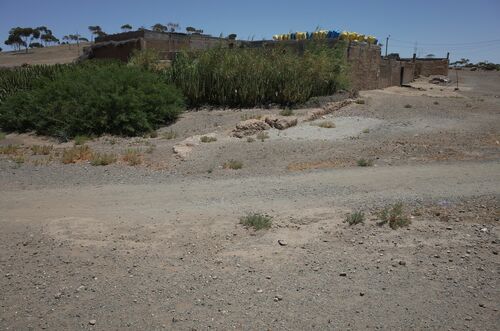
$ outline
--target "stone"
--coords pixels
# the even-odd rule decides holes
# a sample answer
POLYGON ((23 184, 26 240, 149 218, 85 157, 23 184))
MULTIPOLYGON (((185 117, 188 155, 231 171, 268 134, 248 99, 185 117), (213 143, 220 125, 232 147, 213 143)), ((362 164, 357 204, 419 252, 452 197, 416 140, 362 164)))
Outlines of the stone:
POLYGON ((281 246, 286 246, 287 244, 288 243, 284 240, 278 240, 278 244, 281 246))
POLYGON ((286 117, 270 116, 265 118, 265 122, 271 127, 275 128, 279 130, 283 130, 293 126, 297 125, 298 121, 299 120, 295 117, 286 117))
POLYGON ((283 297, 279 295, 276 295, 274 298, 275 303, 276 302, 284 300, 283 299, 283 297))
POLYGON ((265 121, 256 119, 250 119, 238 123, 235 129, 233 129, 231 135, 238 138, 242 138, 246 136, 250 136, 255 134, 261 131, 270 129, 270 127, 265 121))
POLYGON ((93 319, 89 321, 90 326, 91 325, 95 325, 96 323, 96 321, 97 320, 93 319))
POLYGON ((348 276, 347 275, 347 273, 346 272, 343 272, 339 273, 339 276, 344 277, 348 276))
POLYGON ((399 265, 405 266, 406 265, 406 261, 401 260, 400 262, 399 260, 399 265))
POLYGON ((59 292, 55 294, 54 297, 56 299, 60 299, 62 295, 62 294, 63 293, 59 292))

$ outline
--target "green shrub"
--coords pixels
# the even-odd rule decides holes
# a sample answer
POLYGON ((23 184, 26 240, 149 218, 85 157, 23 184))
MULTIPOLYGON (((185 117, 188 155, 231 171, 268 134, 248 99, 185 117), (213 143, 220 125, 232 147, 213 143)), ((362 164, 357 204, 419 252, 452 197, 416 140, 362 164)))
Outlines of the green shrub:
POLYGON ((90 159, 90 161, 91 165, 96 166, 105 166, 116 162, 116 155, 112 154, 102 153, 93 153, 90 159))
POLYGON ((241 161, 233 160, 229 160, 223 164, 223 168, 225 169, 229 169, 238 170, 242 168, 243 167, 243 163, 241 161))
POLYGON ((169 140, 174 139, 177 137, 177 133, 172 130, 162 133, 162 138, 165 139, 169 140))
POLYGON ((355 225, 361 223, 363 223, 365 219, 365 216, 363 212, 359 211, 356 211, 351 214, 347 215, 345 220, 344 221, 344 222, 349 224, 350 225, 355 225))
POLYGON ((195 107, 207 104, 234 107, 253 107, 258 105, 277 104, 288 106, 304 102, 314 96, 329 95, 346 86, 347 81, 345 51, 345 43, 339 43, 334 47, 329 47, 320 43, 310 44, 302 54, 292 49, 282 48, 238 48, 232 49, 219 47, 192 53, 180 53, 173 62, 171 68, 166 71, 169 79, 182 90, 190 105, 195 107))
POLYGON ((271 227, 272 223, 272 217, 263 214, 257 213, 252 213, 247 215, 240 218, 240 224, 244 225, 246 228, 251 227, 255 229, 256 230, 267 229, 271 227))
POLYGON ((1 140, 5 139, 6 135, 4 132, 0 131, 0 140, 1 140))
POLYGON ((183 109, 183 99, 180 92, 174 87, 165 83, 160 75, 133 67, 129 67, 115 63, 108 63, 104 65, 80 65, 56 74, 53 78, 39 78, 33 89, 16 93, 5 100, 0 107, 0 124, 4 130, 21 132, 34 130, 36 133, 68 139, 77 135, 100 135, 106 133, 131 136, 153 131, 160 125, 175 120, 183 109))
POLYGON ((373 166, 373 161, 371 160, 369 160, 362 158, 357 161, 357 165, 361 167, 368 167, 373 166))
POLYGON ((208 143, 217 141, 217 138, 216 137, 206 136, 202 136, 200 139, 200 141, 204 143, 208 143))
POLYGON ((382 225, 388 223, 392 229, 396 229, 401 227, 408 226, 412 221, 405 215, 404 211, 404 207, 403 203, 399 202, 391 206, 386 207, 381 211, 380 211, 378 215, 381 220, 378 225, 382 225))
POLYGON ((129 60, 128 65, 131 66, 135 66, 147 70, 157 70, 160 62, 160 56, 159 52, 153 49, 147 49, 143 50, 134 50, 129 60))

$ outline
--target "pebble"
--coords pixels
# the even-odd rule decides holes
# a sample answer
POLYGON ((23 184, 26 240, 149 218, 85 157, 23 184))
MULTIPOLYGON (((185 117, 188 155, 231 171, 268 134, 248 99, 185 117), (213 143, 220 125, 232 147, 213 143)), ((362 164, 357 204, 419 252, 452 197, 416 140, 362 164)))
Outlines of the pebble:
POLYGON ((401 260, 400 262, 399 260, 399 265, 405 266, 406 264, 406 262, 401 260))
POLYGON ((275 303, 276 302, 284 300, 283 299, 283 297, 279 295, 276 295, 274 298, 275 303))
POLYGON ((278 240, 278 244, 281 246, 286 246, 287 244, 288 243, 284 240, 278 240))
POLYGON ((60 299, 62 295, 62 294, 63 293, 59 292, 55 294, 54 297, 56 299, 60 299))
POLYGON ((89 321, 90 326, 91 325, 95 325, 96 323, 96 321, 97 320, 93 319, 89 321))
POLYGON ((348 276, 347 275, 347 273, 345 272, 341 272, 339 275, 339 276, 344 277, 348 276))
POLYGON ((366 294, 364 292, 360 292, 360 296, 364 296, 366 294))

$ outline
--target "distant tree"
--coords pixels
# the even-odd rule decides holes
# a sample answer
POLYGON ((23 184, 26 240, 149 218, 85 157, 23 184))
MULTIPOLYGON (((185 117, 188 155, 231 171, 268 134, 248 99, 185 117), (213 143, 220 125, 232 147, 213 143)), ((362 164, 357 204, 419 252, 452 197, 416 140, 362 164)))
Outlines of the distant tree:
POLYGON ((23 45, 28 53, 28 48, 34 39, 38 39, 40 36, 40 32, 39 30, 27 27, 14 27, 9 32, 9 36, 5 43, 5 44, 13 46, 19 49, 23 45))
POLYGON ((52 43, 58 43, 59 41, 58 37, 57 39, 50 31, 50 33, 46 33, 42 34, 40 38, 41 40, 45 45, 46 46, 51 44, 52 43))
POLYGON ((0 47, 0 51, 1 53, 3 49, 0 47))
POLYGON ((186 27, 186 29, 185 29, 187 33, 193 33, 197 30, 193 27, 190 26, 186 27))
POLYGON ((35 43, 30 43, 29 48, 43 48, 44 46, 44 45, 38 42, 33 42, 35 43))
POLYGON ((101 30, 103 29, 99 26, 98 25, 94 26, 89 26, 88 28, 91 33, 91 41, 95 40, 94 39, 94 36, 101 36, 102 33, 105 33, 101 30))
POLYGON ((152 30, 156 32, 166 32, 168 31, 168 27, 159 23, 156 24, 152 26, 152 30))
POLYGON ((90 41, 86 38, 84 37, 80 37, 79 36, 78 41, 83 42, 88 42, 90 41))
POLYGON ((121 26, 121 30, 124 32, 127 32, 133 29, 131 25, 129 24, 125 24, 121 26))
POLYGON ((426 58, 435 58, 436 57, 435 54, 428 54, 427 53, 426 58))
POLYGON ((237 36, 237 34, 231 34, 226 38, 233 40, 235 40, 237 36))
POLYGON ((168 24, 167 22, 167 27, 169 32, 174 32, 178 29, 180 28, 180 24, 179 23, 175 23, 169 22, 168 24))

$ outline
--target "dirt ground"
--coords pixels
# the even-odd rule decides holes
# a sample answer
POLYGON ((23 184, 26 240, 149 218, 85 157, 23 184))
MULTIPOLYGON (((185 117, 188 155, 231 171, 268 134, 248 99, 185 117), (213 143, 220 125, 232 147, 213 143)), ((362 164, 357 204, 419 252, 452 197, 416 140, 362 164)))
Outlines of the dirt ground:
POLYGON ((0 67, 11 67, 20 66, 26 63, 33 65, 37 64, 59 64, 70 63, 77 59, 83 52, 83 48, 90 45, 90 43, 81 43, 79 49, 76 44, 70 45, 51 46, 37 49, 30 49, 26 54, 24 50, 20 51, 8 51, 0 52, 0 67))
POLYGON ((26 134, 10 134, 0 141, 0 146, 17 145, 16 151, 0 157, 0 329, 97 330, 149 329, 194 330, 210 329, 263 330, 347 330, 370 329, 405 330, 498 330, 500 301, 499 282, 500 110, 500 73, 459 71, 459 91, 454 91, 455 83, 441 86, 428 83, 428 78, 419 79, 409 88, 394 87, 360 93, 360 100, 312 122, 303 119, 316 109, 294 109, 299 125, 284 130, 268 129, 268 139, 232 138, 230 132, 241 120, 280 112, 276 109, 188 111, 173 125, 160 129, 157 137, 139 138, 101 137, 85 143, 93 151, 117 155, 117 162, 107 166, 93 166, 85 158, 73 164, 63 164, 60 157, 74 144, 26 134), (411 225, 394 230, 380 223, 380 210, 401 201, 411 225), (270 230, 253 231, 239 224, 240 217, 257 211, 274 217, 270 230), (365 212, 365 223, 350 226, 343 221, 352 211, 365 212), (130 166, 125 156, 131 148, 139 155, 139 164, 130 166), (46 155, 34 155, 33 145, 53 146, 46 155), (224 164, 231 159, 243 163, 240 170, 225 169, 224 164), (183 158, 173 152, 174 145, 188 150, 183 158), (199 142, 203 134, 218 139, 212 143, 199 142), (317 126, 326 120, 335 124, 332 129, 317 126), (374 166, 358 167, 359 159, 370 161, 374 166))

